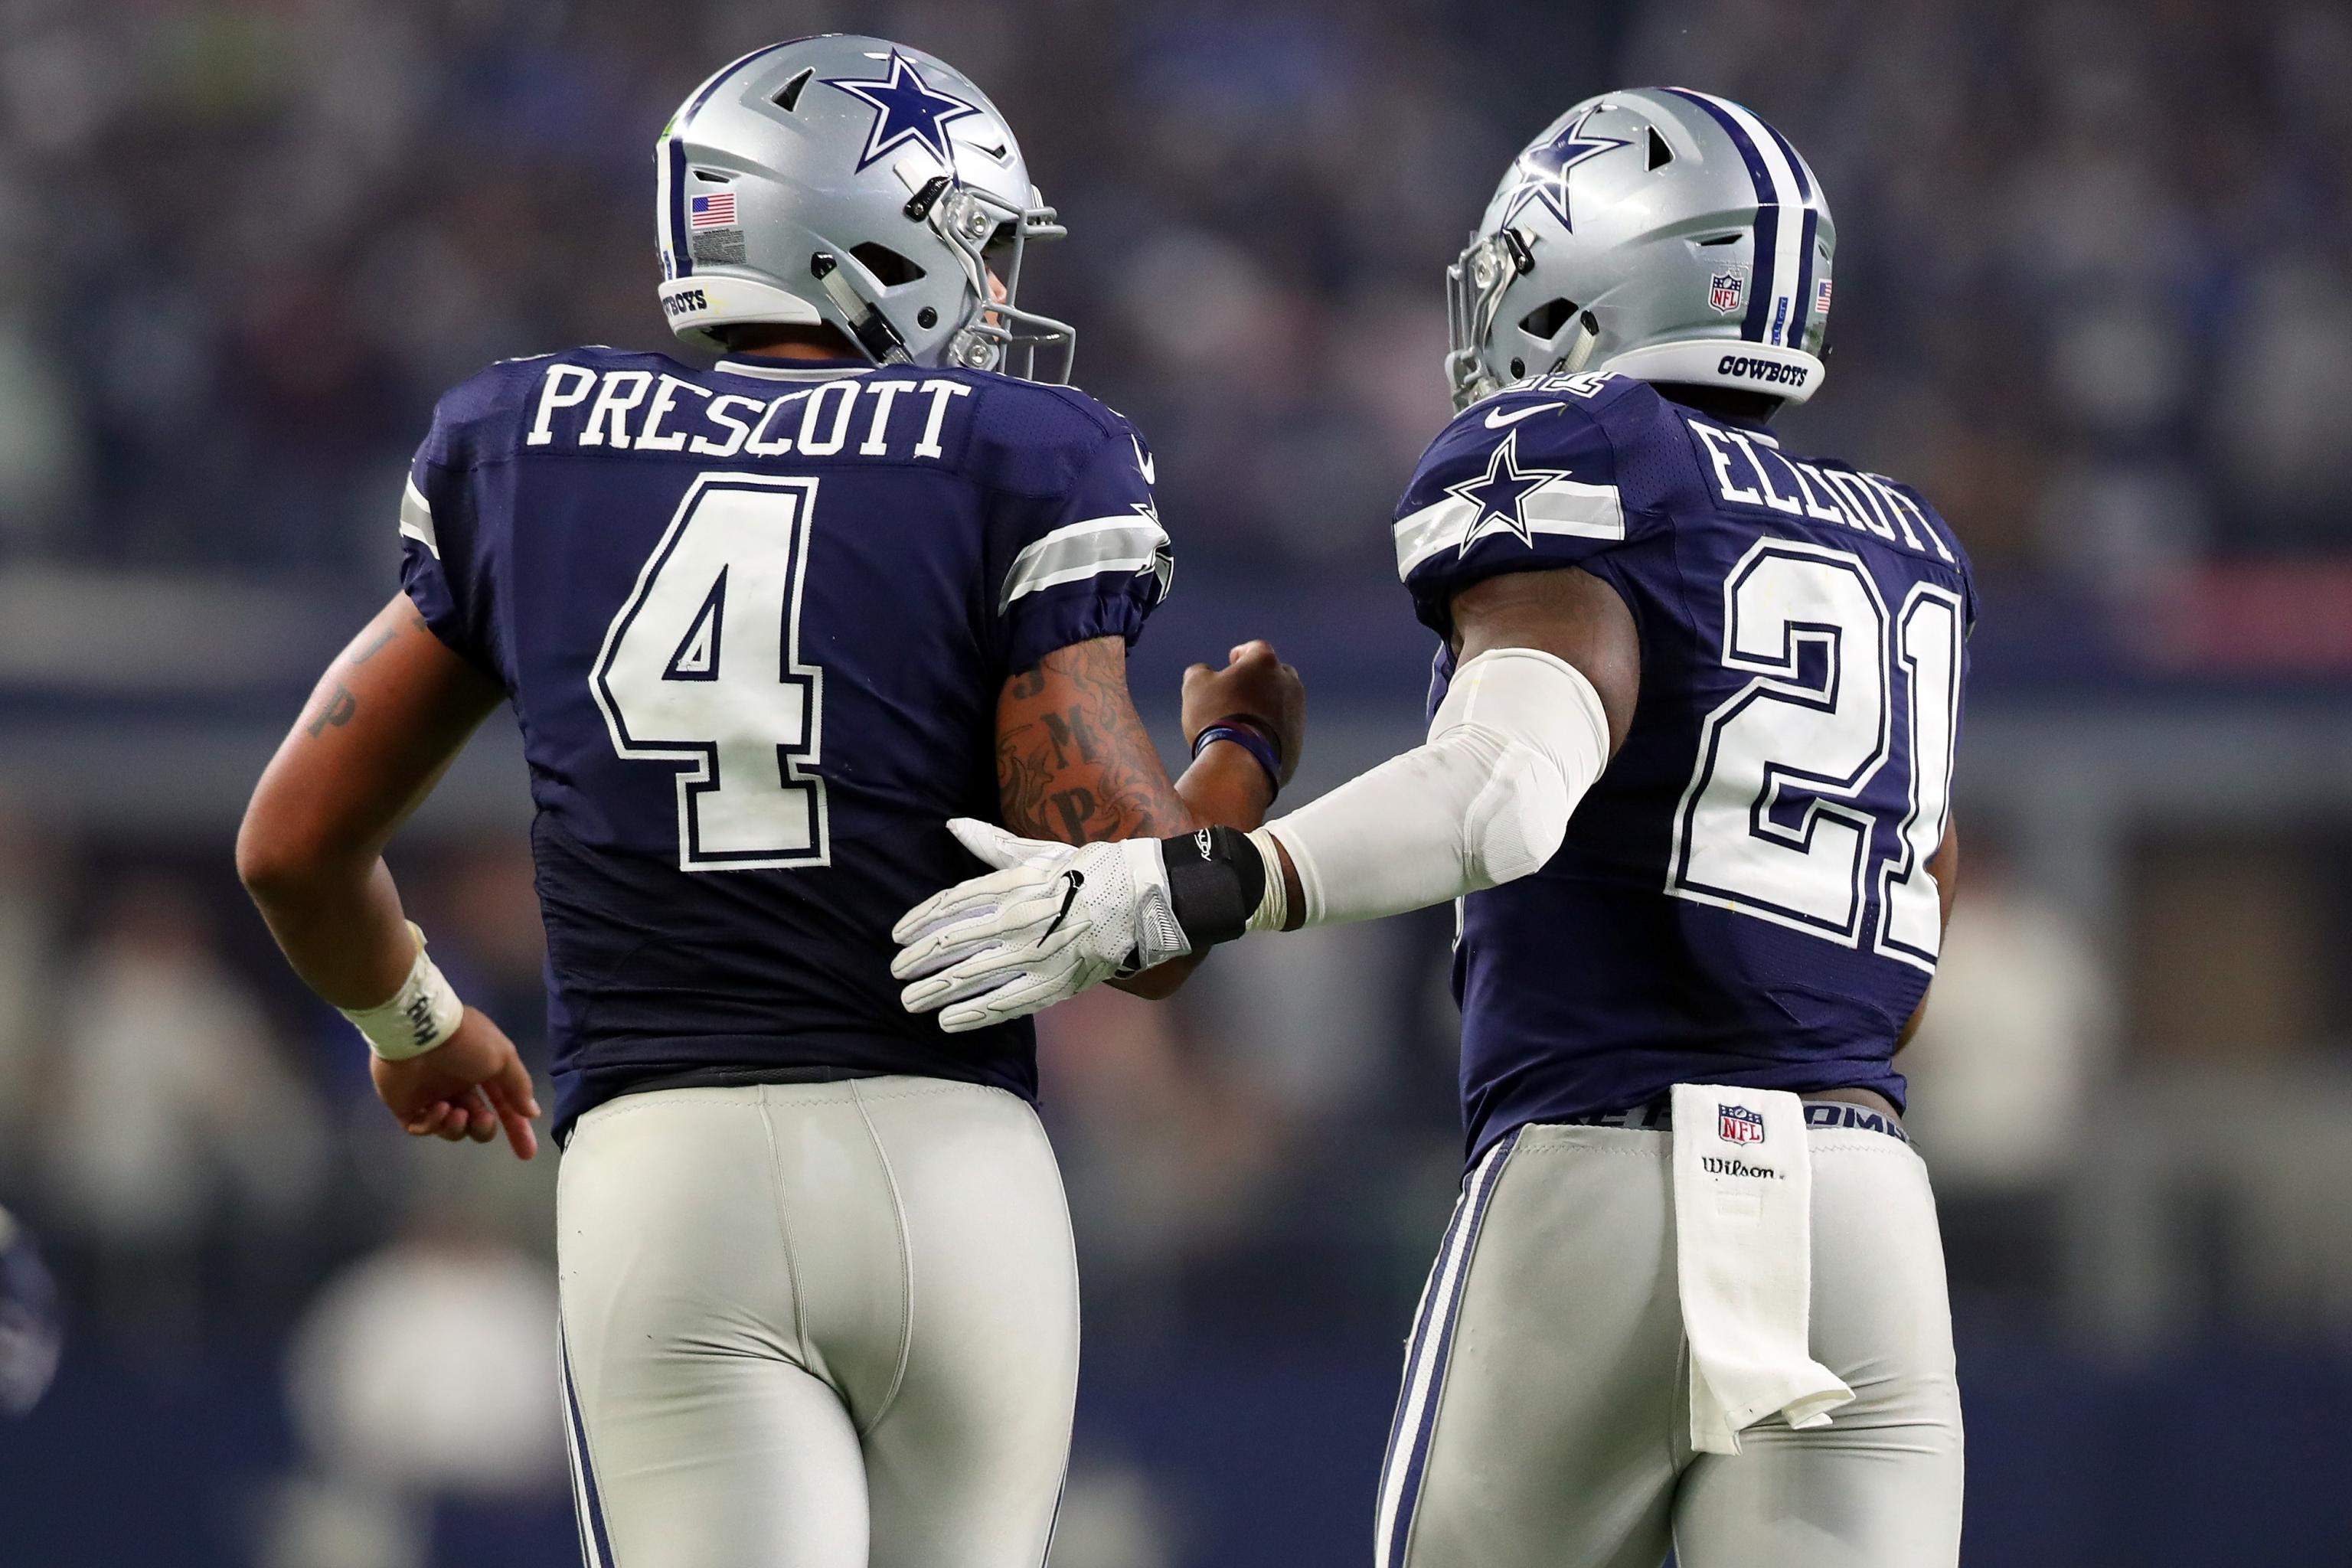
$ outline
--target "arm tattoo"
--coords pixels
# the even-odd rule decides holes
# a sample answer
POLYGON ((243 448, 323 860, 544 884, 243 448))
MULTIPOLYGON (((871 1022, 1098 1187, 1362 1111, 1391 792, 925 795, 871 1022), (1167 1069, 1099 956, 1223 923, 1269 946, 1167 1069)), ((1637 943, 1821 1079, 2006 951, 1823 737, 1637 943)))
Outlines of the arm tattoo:
POLYGON ((345 685, 338 681, 333 692, 320 707, 316 714, 305 726, 305 732, 313 739, 320 737, 328 727, 340 727, 348 724, 356 712, 357 702, 355 697, 345 685))
POLYGON ((386 628, 366 646, 356 650, 349 656, 352 663, 360 664, 367 662, 386 647, 400 634, 397 626, 386 628))
MULTIPOLYGON (((340 728, 349 723, 356 712, 357 700, 347 685, 338 681, 331 694, 320 704, 314 715, 302 726, 307 735, 314 739, 320 737, 328 727, 340 728)), ((402 632, 401 626, 388 626, 362 646, 352 648, 343 658, 352 666, 364 665, 384 650, 402 632)), ((408 613, 412 630, 430 631, 424 616, 411 606, 408 613)))
POLYGON ((1071 843, 1180 832, 1192 826, 1190 815, 1169 782, 1162 762, 1135 712, 1126 684, 1124 647, 1108 637, 1062 649, 1008 682, 999 710, 997 758, 1003 820, 1014 832, 1071 843))

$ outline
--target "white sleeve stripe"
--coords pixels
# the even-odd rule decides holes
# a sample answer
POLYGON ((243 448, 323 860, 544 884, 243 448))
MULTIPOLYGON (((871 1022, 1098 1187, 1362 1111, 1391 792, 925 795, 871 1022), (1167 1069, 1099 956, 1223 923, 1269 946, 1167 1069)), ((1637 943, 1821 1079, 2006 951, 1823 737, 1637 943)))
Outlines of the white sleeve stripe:
MULTIPOLYGON (((1520 513, 1529 533, 1617 540, 1626 537, 1622 499, 1616 487, 1557 478, 1528 493, 1522 501, 1520 513)), ((1460 496, 1451 496, 1407 515, 1393 526, 1400 578, 1405 577, 1424 562, 1447 549, 1460 550, 1480 513, 1475 503, 1460 496)))
POLYGON ((413 475, 406 480, 399 511, 399 531, 401 535, 417 540, 438 560, 440 556, 436 532, 429 504, 415 484, 413 475))
POLYGON ((1139 523, 1156 527, 1156 522, 1139 510, 1063 524, 1041 535, 1025 547, 1016 558, 1016 563, 1063 541, 1109 530, 1134 527, 1139 523))
POLYGON ((1019 597, 1065 584, 1101 575, 1116 574, 1139 574, 1152 568, 1158 561, 1157 552, 1150 554, 1117 557, 1054 573, 1029 582, 1005 601, 1007 605, 1019 597))
POLYGON ((1157 521, 1139 511, 1063 525, 1033 542, 1017 555, 1006 575, 1000 598, 1000 611, 1022 596, 1087 577, 1118 572, 1136 573, 1153 566, 1170 541, 1157 521))

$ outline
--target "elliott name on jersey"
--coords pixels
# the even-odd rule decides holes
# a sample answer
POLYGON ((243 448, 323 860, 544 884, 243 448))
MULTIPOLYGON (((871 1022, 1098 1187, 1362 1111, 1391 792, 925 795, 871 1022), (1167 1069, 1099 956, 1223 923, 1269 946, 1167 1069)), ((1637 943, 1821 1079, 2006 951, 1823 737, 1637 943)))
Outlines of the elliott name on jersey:
MULTIPOLYGON (((1538 873, 1465 899, 1454 980, 1464 1014, 1463 1090, 1473 1156, 1519 1125, 1633 1108, 1687 1080, 1796 1089, 1862 1085, 1904 1103, 1893 1051, 1932 973, 1940 941, 1940 905, 1927 863, 1943 838, 1975 594, 1967 558, 1942 519, 1909 487, 1833 460, 1792 456, 1765 429, 1705 415, 1626 376, 1582 372, 1534 378, 1471 406, 1430 446, 1400 506, 1393 530, 1399 572, 1423 622, 1444 637, 1453 594, 1496 574, 1575 565, 1612 584, 1633 615, 1643 656, 1639 706, 1625 743, 1576 812, 1560 851, 1538 873)), ((1431 699, 1433 710, 1454 670, 1450 651, 1439 649, 1431 699)))

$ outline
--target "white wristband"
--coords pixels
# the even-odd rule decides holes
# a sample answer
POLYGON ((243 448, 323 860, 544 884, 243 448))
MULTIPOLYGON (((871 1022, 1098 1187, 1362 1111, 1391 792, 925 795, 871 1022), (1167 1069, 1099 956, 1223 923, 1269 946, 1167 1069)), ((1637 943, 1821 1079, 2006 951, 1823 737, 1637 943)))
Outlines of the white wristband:
POLYGON ((426 954, 424 932, 413 922, 408 926, 416 944, 416 956, 407 977, 393 997, 377 1007, 339 1010, 362 1033, 374 1056, 389 1061, 407 1060, 436 1048, 456 1032, 463 1017, 464 1006, 448 982, 426 954))
POLYGON ((1264 890, 1258 905, 1248 919, 1246 929, 1249 932, 1279 931, 1286 927, 1288 914, 1286 887, 1280 850, 1270 834, 1262 827, 1249 833, 1247 837, 1261 857, 1265 873, 1264 890))

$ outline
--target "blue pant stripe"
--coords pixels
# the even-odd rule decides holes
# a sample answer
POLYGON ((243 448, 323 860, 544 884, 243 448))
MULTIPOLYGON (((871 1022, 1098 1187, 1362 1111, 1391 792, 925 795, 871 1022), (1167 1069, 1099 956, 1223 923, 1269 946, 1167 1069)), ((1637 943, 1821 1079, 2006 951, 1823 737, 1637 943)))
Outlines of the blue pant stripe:
MULTIPOLYGON (((1443 1394, 1450 1351, 1486 1213, 1518 1135, 1516 1130, 1496 1146, 1491 1157, 1475 1175, 1473 1187, 1457 1212, 1459 1261, 1451 1289, 1446 1292, 1442 1315, 1425 1311, 1424 1319, 1437 1318, 1437 1331, 1425 1346, 1432 1360, 1427 1389, 1415 1429, 1388 1540, 1381 1544, 1385 1568, 1402 1568, 1443 1394)), ((1422 1346, 1416 1346, 1416 1354, 1409 1359, 1406 1382, 1407 1399, 1422 1346)), ((1440 1270, 1446 1253, 1441 1250, 1440 1270)), ((1401 1397, 1400 1417, 1406 1400, 1401 1397)), ((1390 1464, 1397 1458, 1392 1447, 1390 1464)))
POLYGON ((1433 1268, 1420 1307, 1411 1342, 1381 1476, 1380 1496, 1385 1497, 1391 1472, 1397 1458, 1415 1373, 1421 1363, 1432 1325, 1443 1309, 1437 1288, 1445 1258, 1452 1254, 1455 1237, 1470 1207, 1470 1194, 1466 1191, 1457 1203, 1440 1244, 1437 1265, 1433 1268))
POLYGON ((615 1568, 595 1478, 583 1418, 581 1412, 572 1372, 567 1336, 559 1335, 564 1395, 579 1490, 583 1557, 590 1568, 615 1568))

